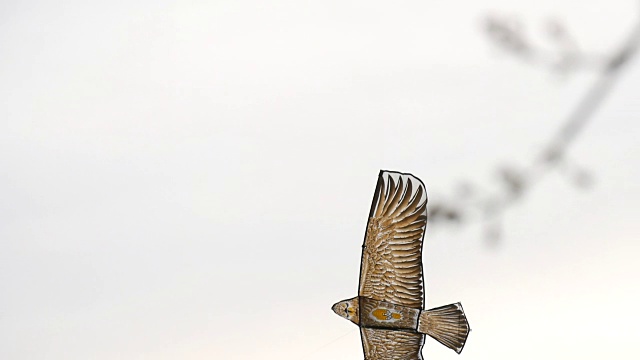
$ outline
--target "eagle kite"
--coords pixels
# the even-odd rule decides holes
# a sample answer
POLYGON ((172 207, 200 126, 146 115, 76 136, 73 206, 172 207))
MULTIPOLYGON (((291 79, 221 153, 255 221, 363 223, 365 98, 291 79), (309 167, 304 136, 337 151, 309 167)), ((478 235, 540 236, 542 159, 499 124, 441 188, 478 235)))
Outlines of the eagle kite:
POLYGON ((380 171, 369 216, 362 253, 358 296, 334 304, 332 310, 338 315, 351 321, 360 327, 362 344, 366 360, 423 360, 421 352, 426 334, 458 353, 462 351, 470 329, 461 304, 457 303, 427 310, 423 310, 425 304, 422 262, 422 245, 427 222, 427 195, 423 182, 411 174, 387 171, 380 171))

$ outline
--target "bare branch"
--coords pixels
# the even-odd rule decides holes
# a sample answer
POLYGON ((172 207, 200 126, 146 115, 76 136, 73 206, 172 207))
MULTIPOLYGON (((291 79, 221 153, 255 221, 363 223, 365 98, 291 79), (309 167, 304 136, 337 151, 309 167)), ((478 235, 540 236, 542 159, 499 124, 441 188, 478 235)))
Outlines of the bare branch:
POLYGON ((473 221, 481 221, 485 228, 485 238, 490 245, 496 245, 502 234, 504 213, 529 191, 552 170, 557 169, 559 173, 569 177, 577 187, 589 187, 593 181, 591 174, 567 158, 568 148, 583 131, 603 102, 611 93, 624 68, 636 57, 640 43, 640 19, 618 51, 605 58, 588 57, 577 50, 577 46, 561 23, 554 21, 548 24, 548 34, 556 43, 560 44, 560 62, 549 60, 555 57, 533 46, 525 35, 519 22, 493 16, 487 18, 485 25, 488 36, 501 48, 526 61, 556 70, 564 61, 564 67, 575 68, 587 68, 597 71, 599 75, 565 119, 557 132, 533 158, 529 165, 520 167, 504 166, 497 170, 501 185, 496 192, 478 191, 479 187, 467 180, 463 186, 470 191, 455 199, 435 204, 431 207, 430 216, 431 222, 460 224, 473 221))

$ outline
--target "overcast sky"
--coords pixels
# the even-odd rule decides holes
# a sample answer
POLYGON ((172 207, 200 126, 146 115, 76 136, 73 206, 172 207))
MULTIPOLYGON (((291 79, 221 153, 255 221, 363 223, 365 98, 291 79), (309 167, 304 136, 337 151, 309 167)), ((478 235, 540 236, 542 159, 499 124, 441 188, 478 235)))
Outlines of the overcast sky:
MULTIPOLYGON (((482 30, 482 18, 493 13, 519 17, 533 36, 543 32, 545 19, 561 18, 585 50, 604 54, 617 48, 640 15, 634 1, 475 1, 162 1, 23 1, 0 2, 0 358, 13 360, 204 359, 350 360, 363 358, 357 327, 332 313, 332 303, 356 295, 361 244, 379 169, 411 172, 425 182, 431 203, 448 198, 460 179, 491 185, 496 165, 526 163, 554 132, 595 77, 592 73, 561 75, 528 65, 491 46, 482 30)), ((596 183, 587 191, 576 189, 566 177, 551 174, 506 216, 502 247, 487 249, 477 224, 458 229, 430 226, 425 241, 424 259, 428 308, 461 301, 473 329, 460 359, 628 359, 638 357, 640 285, 638 204, 640 200, 639 100, 640 66, 632 63, 568 155, 593 173, 596 183)), ((423 352, 426 359, 454 359, 458 355, 428 338, 423 352)))

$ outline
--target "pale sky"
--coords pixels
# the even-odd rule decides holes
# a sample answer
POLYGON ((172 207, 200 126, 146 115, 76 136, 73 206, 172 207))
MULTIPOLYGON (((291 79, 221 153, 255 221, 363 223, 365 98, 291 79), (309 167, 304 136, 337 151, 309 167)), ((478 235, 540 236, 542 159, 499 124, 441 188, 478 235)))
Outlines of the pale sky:
MULTIPOLYGON (((590 72, 562 76, 525 64, 491 46, 482 30, 482 18, 492 13, 519 17, 532 36, 542 33, 545 19, 561 18, 585 50, 605 54, 620 45, 640 14, 640 7, 634 1, 471 1, 158 1, 5 1, 0 4, 0 218, 0 358, 15 360, 207 359, 356 360, 363 358, 357 327, 332 313, 332 303, 356 295, 361 245, 378 170, 387 169, 413 173, 425 182, 431 203, 447 198, 461 179, 492 185, 496 165, 526 163, 554 132, 594 78, 590 72)), ((630 359, 638 357, 640 284, 638 204, 640 200, 639 58, 635 60, 568 155, 595 175, 595 184, 587 191, 576 189, 567 178, 553 173, 506 215, 502 247, 487 250, 477 224, 458 229, 429 227, 423 248, 428 308, 461 301, 473 329, 461 356, 428 338, 423 352, 425 359, 630 359)))

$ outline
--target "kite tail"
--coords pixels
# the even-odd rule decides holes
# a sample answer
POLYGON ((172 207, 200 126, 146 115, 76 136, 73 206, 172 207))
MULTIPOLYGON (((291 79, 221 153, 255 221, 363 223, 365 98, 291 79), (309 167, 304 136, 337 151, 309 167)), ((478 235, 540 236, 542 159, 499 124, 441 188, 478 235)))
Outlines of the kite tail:
POLYGON ((469 334, 470 328, 462 307, 460 303, 457 303, 422 311, 419 317, 417 331, 430 336, 436 340, 459 354, 462 350, 469 334))

